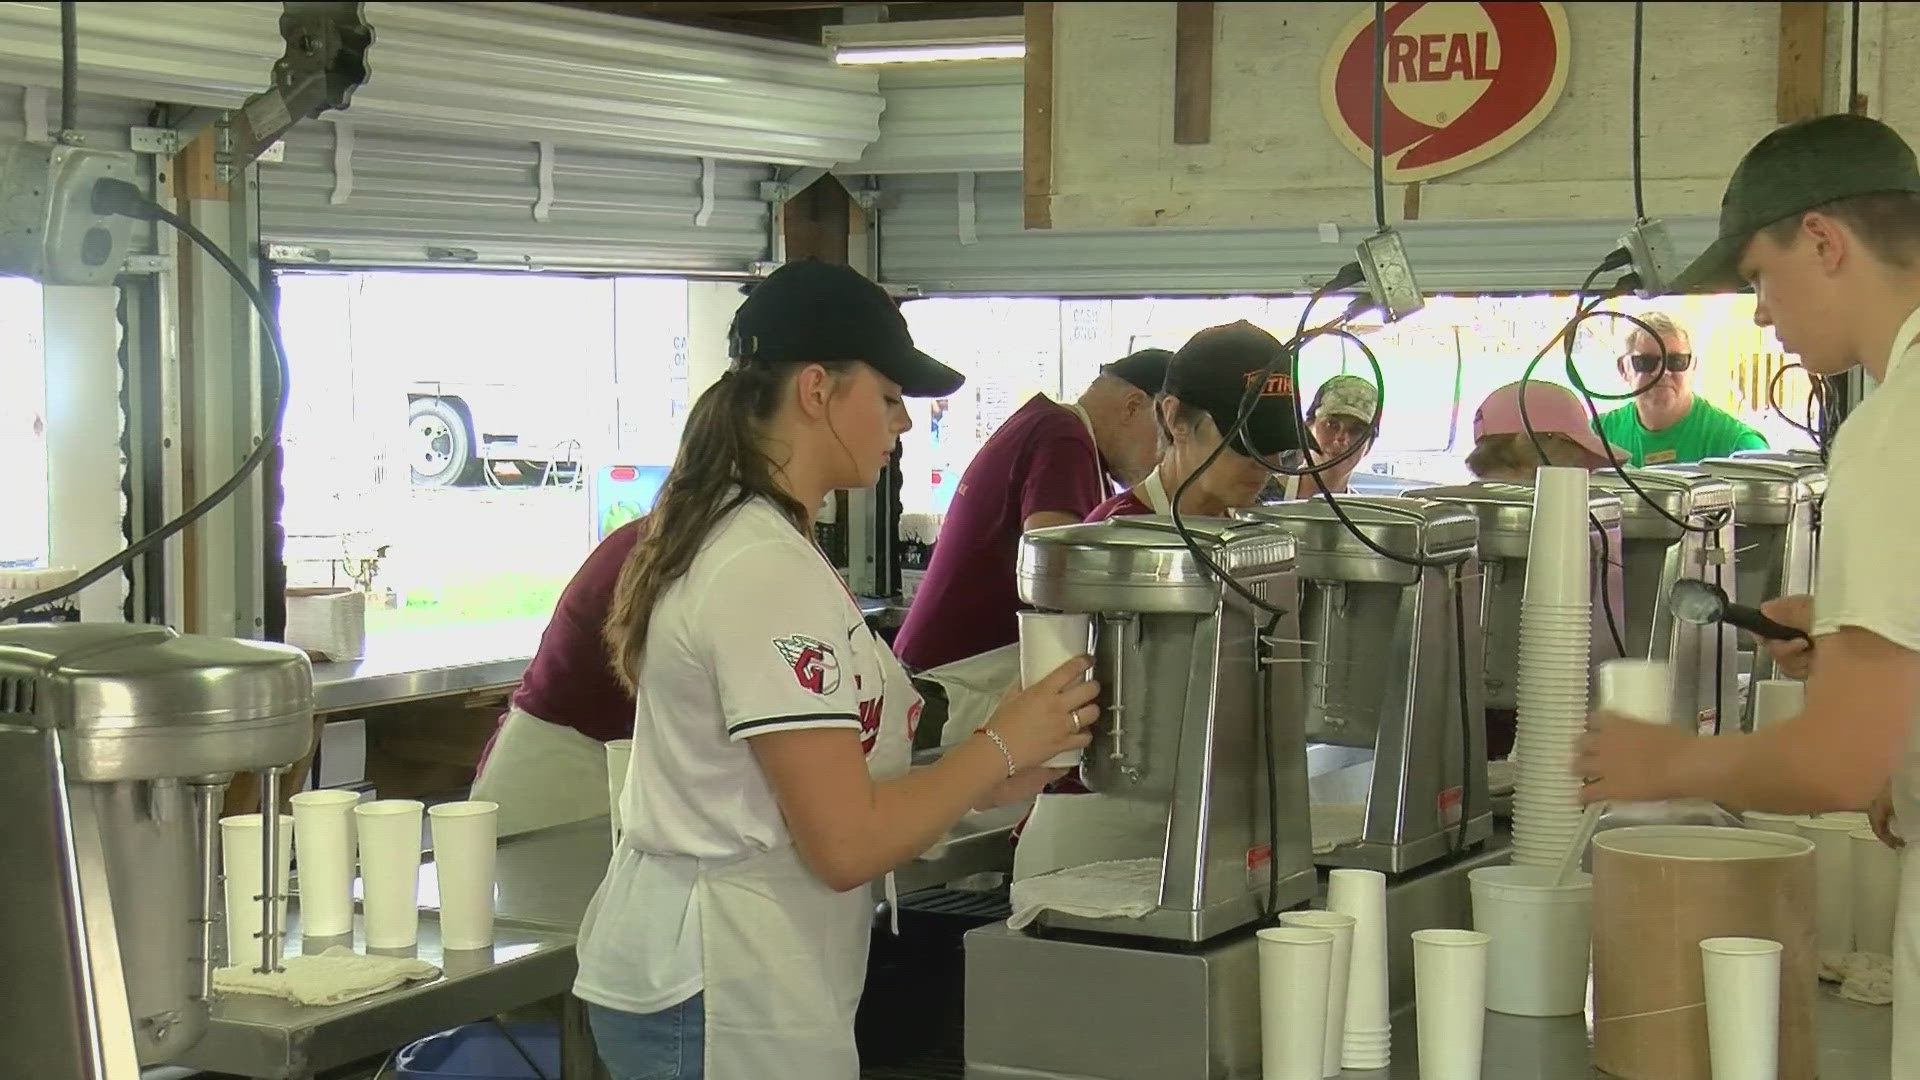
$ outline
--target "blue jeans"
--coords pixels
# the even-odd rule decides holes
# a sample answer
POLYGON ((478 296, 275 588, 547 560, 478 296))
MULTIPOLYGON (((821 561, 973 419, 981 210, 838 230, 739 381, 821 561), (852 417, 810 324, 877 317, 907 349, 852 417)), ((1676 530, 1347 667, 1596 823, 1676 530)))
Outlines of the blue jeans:
POLYGON ((614 1080, 704 1080, 704 994, 696 994, 685 1002, 651 1014, 635 1014, 588 1004, 589 1021, 600 1057, 614 1080))

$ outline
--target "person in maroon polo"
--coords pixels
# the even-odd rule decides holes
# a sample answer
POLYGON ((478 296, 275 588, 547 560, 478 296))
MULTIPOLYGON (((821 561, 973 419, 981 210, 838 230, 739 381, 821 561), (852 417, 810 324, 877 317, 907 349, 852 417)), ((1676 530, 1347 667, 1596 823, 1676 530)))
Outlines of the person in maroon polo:
POLYGON ((631 737, 636 705, 610 667, 602 632, 620 570, 647 525, 644 518, 613 530, 589 555, 562 592, 536 652, 481 763, 471 797, 499 803, 498 832, 507 836, 609 813, 605 743, 631 737))
MULTIPOLYGON (((1291 392, 1259 397, 1240 437, 1206 467, 1237 418, 1248 383, 1281 355, 1281 344, 1265 331, 1243 321, 1204 330, 1191 339, 1168 363, 1163 393, 1156 405, 1161 451, 1160 463, 1141 482, 1101 503, 1084 519, 1090 522, 1117 516, 1170 513, 1173 496, 1198 472, 1180 505, 1182 514, 1222 516, 1231 508, 1253 505, 1270 478, 1269 464, 1279 464, 1278 453, 1299 448, 1301 440, 1291 392)), ((1285 373, 1276 376, 1275 389, 1284 387, 1285 373)))
POLYGON ((987 717, 1018 673, 1015 568, 1020 537, 1024 530, 1079 522, 1110 493, 1108 476, 1125 485, 1139 481, 1153 466, 1158 456, 1153 408, 1171 353, 1151 348, 1106 365, 1076 403, 1062 404, 1038 394, 1022 405, 985 443, 965 470, 935 543, 931 562, 894 642, 895 652, 913 673, 927 701, 916 745, 931 746, 970 734, 987 717))

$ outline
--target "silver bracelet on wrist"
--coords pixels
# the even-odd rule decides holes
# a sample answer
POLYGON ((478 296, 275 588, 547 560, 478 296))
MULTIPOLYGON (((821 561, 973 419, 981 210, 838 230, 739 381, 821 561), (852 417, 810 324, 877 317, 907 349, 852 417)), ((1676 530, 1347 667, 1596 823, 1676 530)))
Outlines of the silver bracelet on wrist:
POLYGON ((990 728, 983 726, 980 730, 982 734, 986 735, 997 748, 1006 760, 1007 768, 1006 777, 1011 778, 1016 776, 1018 771, 1013 756, 1001 736, 990 728))

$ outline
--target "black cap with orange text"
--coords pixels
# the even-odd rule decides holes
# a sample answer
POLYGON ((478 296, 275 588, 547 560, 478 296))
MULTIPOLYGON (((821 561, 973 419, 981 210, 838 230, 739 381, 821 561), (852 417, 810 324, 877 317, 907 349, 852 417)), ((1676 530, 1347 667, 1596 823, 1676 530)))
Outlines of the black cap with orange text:
POLYGON ((1176 353, 1167 368, 1164 394, 1208 413, 1223 434, 1233 428, 1250 387, 1259 382, 1258 396, 1238 442, 1231 449, 1249 456, 1271 457, 1303 447, 1296 393, 1283 345, 1267 332, 1245 320, 1200 331, 1176 353))

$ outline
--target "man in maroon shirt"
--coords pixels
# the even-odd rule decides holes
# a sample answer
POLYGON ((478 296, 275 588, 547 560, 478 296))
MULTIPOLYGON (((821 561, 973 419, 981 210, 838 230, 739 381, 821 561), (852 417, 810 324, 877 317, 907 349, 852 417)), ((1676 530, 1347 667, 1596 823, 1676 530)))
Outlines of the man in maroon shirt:
POLYGON ((499 803, 499 833, 512 834, 607 814, 609 810, 605 742, 631 737, 636 704, 614 675, 602 633, 617 577, 647 524, 644 518, 614 530, 593 550, 562 592, 538 648, 481 763, 471 797, 499 803))
POLYGON ((987 716, 1018 671, 1015 569, 1020 535, 1028 529, 1078 522, 1109 494, 1108 476, 1122 483, 1135 483, 1151 469, 1158 455, 1152 404, 1162 385, 1170 352, 1145 349, 1106 366, 1076 402, 1068 406, 1036 394, 993 433, 965 470, 938 536, 930 564, 894 642, 897 654, 932 693, 921 723, 921 745, 933 744, 943 730, 938 698, 945 694, 948 733, 967 734, 987 716))
POLYGON ((1125 515, 1166 514, 1183 486, 1198 473, 1180 503, 1181 514, 1222 515, 1231 508, 1252 505, 1270 478, 1269 464, 1278 464, 1279 455, 1302 446, 1294 395, 1283 371, 1264 385, 1240 437, 1201 471, 1236 421, 1248 384, 1282 356, 1281 344, 1265 331, 1244 321, 1200 331, 1171 359, 1157 410, 1162 450, 1159 464, 1141 483, 1104 501, 1086 516, 1087 522, 1125 515))

